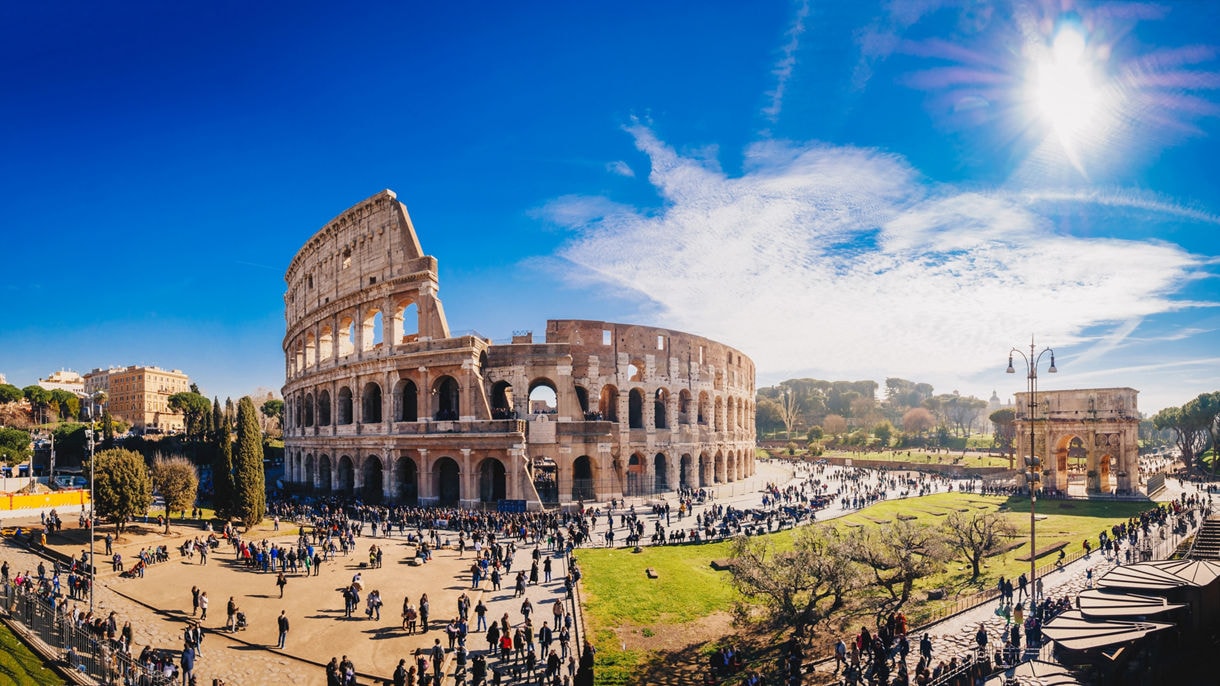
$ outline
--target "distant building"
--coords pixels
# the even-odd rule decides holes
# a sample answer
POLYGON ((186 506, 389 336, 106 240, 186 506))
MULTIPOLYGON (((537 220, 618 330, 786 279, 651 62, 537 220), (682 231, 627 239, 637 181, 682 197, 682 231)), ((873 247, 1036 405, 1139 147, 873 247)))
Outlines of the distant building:
POLYGON ((169 407, 169 397, 175 394, 188 391, 190 387, 189 377, 180 370, 164 370, 157 367, 133 365, 119 368, 95 369, 84 376, 84 391, 88 396, 102 390, 108 396, 105 405, 112 417, 128 423, 136 430, 180 431, 184 429, 184 417, 169 407))
POLYGON ((0 384, 4 384, 8 382, 7 381, 6 376, 2 373, 0 373, 0 384))
POLYGON ((52 373, 45 379, 39 379, 37 385, 49 391, 54 390, 64 390, 77 395, 83 395, 85 390, 84 381, 83 377, 79 374, 70 370, 60 370, 52 373))

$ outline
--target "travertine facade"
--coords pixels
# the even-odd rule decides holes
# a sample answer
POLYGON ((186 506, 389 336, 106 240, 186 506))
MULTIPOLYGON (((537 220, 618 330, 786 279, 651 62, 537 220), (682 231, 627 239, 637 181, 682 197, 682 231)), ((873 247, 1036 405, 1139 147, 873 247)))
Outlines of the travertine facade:
POLYGON ((523 499, 532 507, 708 486, 742 479, 754 472, 754 365, 742 352, 700 337, 659 328, 578 320, 549 320, 544 343, 534 343, 528 333, 501 345, 473 335, 451 336, 438 296, 437 260, 422 251, 407 211, 391 191, 383 191, 343 213, 311 238, 293 260, 287 272, 285 353, 286 359, 286 481, 301 487, 395 501, 463 505, 523 499))
MULTIPOLYGON (((1137 390, 1129 388, 1106 388, 1051 391, 1038 391, 1034 425, 1035 455, 1043 459, 1042 487, 1047 490, 1066 492, 1071 478, 1083 480, 1089 493, 1131 493, 1138 484, 1138 427, 1137 390)), ((1030 455, 1029 393, 1016 393, 1016 456, 1030 455)))

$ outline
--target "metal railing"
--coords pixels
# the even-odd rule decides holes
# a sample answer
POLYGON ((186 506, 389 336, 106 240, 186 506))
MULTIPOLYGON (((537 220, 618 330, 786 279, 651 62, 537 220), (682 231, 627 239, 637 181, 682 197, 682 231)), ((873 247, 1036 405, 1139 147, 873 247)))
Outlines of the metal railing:
POLYGON ((66 604, 72 600, 53 594, 49 584, 35 579, 19 586, 9 581, 0 585, 0 608, 11 622, 46 645, 55 653, 53 657, 84 677, 81 681, 108 684, 135 683, 156 686, 173 684, 180 680, 171 654, 166 651, 151 651, 147 664, 143 664, 126 652, 118 636, 108 637, 105 622, 75 622, 66 604), (170 675, 164 673, 168 663, 170 675))

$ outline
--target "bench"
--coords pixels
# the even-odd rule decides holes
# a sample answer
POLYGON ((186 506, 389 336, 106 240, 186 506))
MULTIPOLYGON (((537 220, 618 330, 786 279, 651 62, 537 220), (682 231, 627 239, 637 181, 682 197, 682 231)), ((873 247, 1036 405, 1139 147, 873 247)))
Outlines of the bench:
MULTIPOLYGON (((1061 542, 1038 549, 1034 555, 1035 559, 1040 558, 1051 553, 1057 552, 1067 546, 1068 542, 1061 542)), ((1031 561, 1031 557, 1027 554, 1018 558, 1019 561, 1026 562, 1031 561)))
POLYGON ((644 570, 648 579, 657 579, 660 577, 657 573, 654 568, 649 567, 644 570))

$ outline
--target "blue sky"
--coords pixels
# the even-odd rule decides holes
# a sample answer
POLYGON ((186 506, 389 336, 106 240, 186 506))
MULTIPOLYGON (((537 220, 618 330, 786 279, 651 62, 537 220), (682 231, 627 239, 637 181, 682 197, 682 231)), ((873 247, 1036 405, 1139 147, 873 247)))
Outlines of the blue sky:
POLYGON ((1022 391, 1025 379, 1003 374, 1009 347, 1027 345, 1031 334, 1055 348, 1060 374, 1042 381, 1043 388, 1133 386, 1147 412, 1220 388, 1220 298, 1214 237, 1220 222, 1215 176, 1220 167, 1220 5, 1213 3, 1113 3, 894 0, 882 2, 359 3, 7 3, 0 11, 4 104, 0 111, 0 168, 5 276, 0 285, 0 371, 22 386, 56 369, 139 363, 184 369, 208 395, 235 396, 283 384, 283 271, 299 246, 331 217, 386 187, 409 207, 425 251, 440 259, 441 292, 451 328, 503 340, 521 328, 542 336, 546 318, 592 318, 654 324, 706 335, 741 348, 758 364, 760 387, 793 376, 851 379, 899 376, 982 396, 1022 391))

